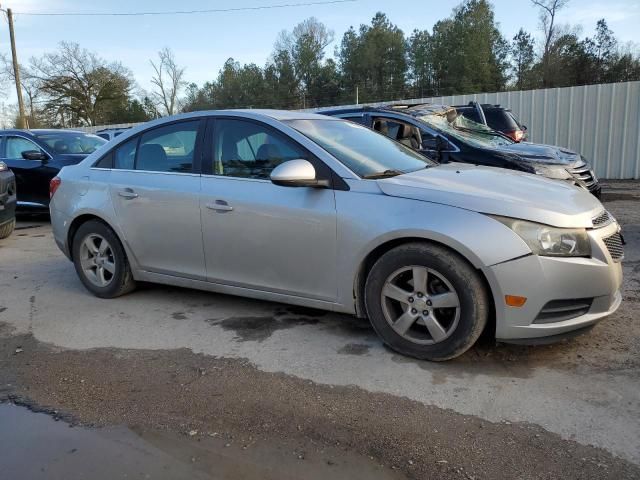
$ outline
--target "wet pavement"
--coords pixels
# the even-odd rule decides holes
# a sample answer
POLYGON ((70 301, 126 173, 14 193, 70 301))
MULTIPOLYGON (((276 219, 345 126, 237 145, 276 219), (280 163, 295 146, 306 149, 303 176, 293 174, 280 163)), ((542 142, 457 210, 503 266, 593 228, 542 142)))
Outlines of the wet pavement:
POLYGON ((198 435, 197 430, 181 435, 168 431, 139 431, 122 426, 99 428, 75 426, 44 413, 33 412, 24 407, 6 403, 0 405, 0 477, 8 479, 25 479, 66 480, 70 479, 109 480, 124 478, 158 479, 163 480, 190 479, 267 480, 303 478, 313 480, 335 479, 340 480, 356 479, 389 480, 404 478, 400 474, 384 468, 365 458, 325 448, 322 453, 310 452, 297 452, 286 443, 253 445, 251 449, 231 443, 217 435, 198 435))

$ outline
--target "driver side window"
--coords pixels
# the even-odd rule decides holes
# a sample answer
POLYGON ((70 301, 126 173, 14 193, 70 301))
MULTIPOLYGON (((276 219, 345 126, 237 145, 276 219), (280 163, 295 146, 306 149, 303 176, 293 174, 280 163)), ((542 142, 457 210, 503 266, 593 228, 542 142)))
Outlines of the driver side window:
POLYGON ((22 152, 29 151, 35 151, 42 152, 42 149, 38 145, 31 141, 21 137, 13 137, 9 136, 11 137, 7 137, 6 146, 6 159, 23 159, 22 152))
POLYGON ((256 123, 242 120, 228 119, 220 119, 216 121, 214 139, 213 174, 243 178, 268 179, 273 169, 278 165, 286 161, 296 159, 308 159, 308 155, 299 147, 266 127, 256 123))

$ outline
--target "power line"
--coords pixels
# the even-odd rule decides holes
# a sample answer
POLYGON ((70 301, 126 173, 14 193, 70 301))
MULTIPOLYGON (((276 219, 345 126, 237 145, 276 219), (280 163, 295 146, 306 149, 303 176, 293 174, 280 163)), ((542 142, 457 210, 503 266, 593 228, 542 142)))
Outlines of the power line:
POLYGON ((324 1, 292 3, 287 3, 271 5, 241 7, 217 9, 186 10, 172 11, 157 11, 135 12, 14 12, 14 15, 45 16, 148 16, 171 15, 182 15, 246 11, 250 11, 296 7, 336 4, 355 2, 359 0, 326 0, 324 1))

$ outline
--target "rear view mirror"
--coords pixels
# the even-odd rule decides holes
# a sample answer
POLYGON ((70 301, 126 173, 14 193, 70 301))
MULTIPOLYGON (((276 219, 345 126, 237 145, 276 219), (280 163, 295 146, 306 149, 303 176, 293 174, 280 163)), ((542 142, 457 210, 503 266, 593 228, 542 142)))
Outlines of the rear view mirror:
POLYGON ((31 160, 39 160, 44 161, 48 159, 47 155, 43 152, 38 150, 28 150, 21 152, 22 159, 31 160))
POLYGON ((276 185, 294 187, 327 187, 329 182, 322 180, 317 180, 315 168, 309 161, 302 159, 288 160, 274 168, 270 176, 271 181, 276 185))

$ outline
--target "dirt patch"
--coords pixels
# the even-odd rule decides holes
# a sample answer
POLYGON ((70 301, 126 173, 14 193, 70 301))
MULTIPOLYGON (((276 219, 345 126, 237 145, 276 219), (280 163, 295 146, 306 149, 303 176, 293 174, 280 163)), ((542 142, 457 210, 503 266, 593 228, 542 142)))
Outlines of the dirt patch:
POLYGON ((0 396, 87 425, 125 425, 135 428, 168 430, 202 436, 219 435, 229 444, 246 446, 256 442, 294 444, 303 462, 306 452, 331 448, 369 458, 410 478, 535 478, 628 479, 640 477, 640 468, 599 449, 565 440, 536 426, 524 424, 493 423, 386 394, 372 393, 357 388, 322 385, 282 374, 261 372, 246 361, 197 355, 187 350, 157 351, 100 349, 85 351, 56 350, 38 342, 29 335, 0 337, 0 396), (22 351, 15 354, 18 344, 22 351))

